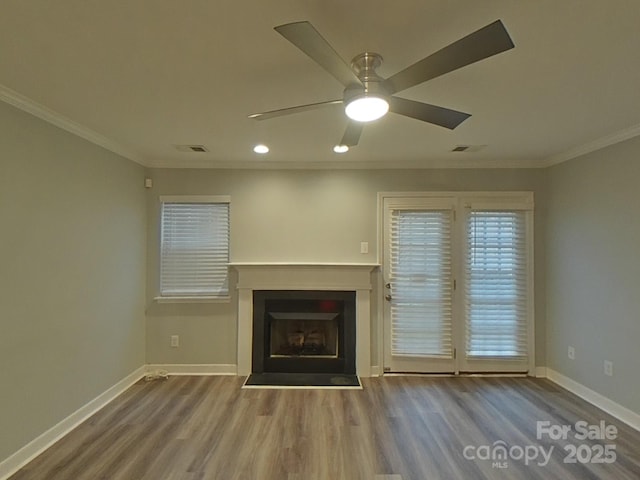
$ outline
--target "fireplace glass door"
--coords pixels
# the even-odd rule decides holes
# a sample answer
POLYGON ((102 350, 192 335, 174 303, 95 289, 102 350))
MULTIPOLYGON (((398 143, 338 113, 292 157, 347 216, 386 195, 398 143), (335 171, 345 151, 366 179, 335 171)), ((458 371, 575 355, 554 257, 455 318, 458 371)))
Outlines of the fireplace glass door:
POLYGON ((270 312, 271 322, 271 335, 269 356, 274 357, 285 357, 312 356, 318 358, 337 358, 339 353, 338 330, 338 313, 309 313, 270 312))

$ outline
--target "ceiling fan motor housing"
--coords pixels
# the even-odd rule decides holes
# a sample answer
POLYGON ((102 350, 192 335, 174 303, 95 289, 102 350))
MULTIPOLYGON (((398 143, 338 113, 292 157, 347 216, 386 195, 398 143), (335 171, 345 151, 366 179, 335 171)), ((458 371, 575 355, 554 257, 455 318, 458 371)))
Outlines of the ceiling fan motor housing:
POLYGON ((383 98, 387 98, 389 95, 382 85, 384 79, 377 74, 375 70, 381 65, 383 59, 381 55, 373 52, 364 52, 354 57, 351 63, 351 67, 354 71, 362 83, 362 85, 354 84, 347 86, 344 91, 344 103, 347 104, 356 98, 364 96, 374 96, 383 98))

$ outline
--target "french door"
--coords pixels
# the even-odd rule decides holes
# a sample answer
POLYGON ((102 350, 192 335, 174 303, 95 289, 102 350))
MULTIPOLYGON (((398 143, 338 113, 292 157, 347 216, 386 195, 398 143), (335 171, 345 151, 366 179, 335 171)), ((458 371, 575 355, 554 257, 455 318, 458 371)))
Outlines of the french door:
POLYGON ((471 372, 528 372, 532 366, 533 336, 532 313, 532 258, 531 253, 532 223, 530 214, 532 203, 530 194, 501 194, 470 197, 453 194, 439 196, 425 195, 411 196, 382 196, 384 248, 383 258, 384 292, 384 371, 446 373, 471 372))
POLYGON ((386 252, 384 264, 385 270, 385 366, 392 371, 413 372, 418 371, 441 372, 451 372, 455 370, 454 354, 453 295, 454 268, 452 254, 454 238, 454 204, 451 199, 405 198, 387 202, 385 210, 386 252))

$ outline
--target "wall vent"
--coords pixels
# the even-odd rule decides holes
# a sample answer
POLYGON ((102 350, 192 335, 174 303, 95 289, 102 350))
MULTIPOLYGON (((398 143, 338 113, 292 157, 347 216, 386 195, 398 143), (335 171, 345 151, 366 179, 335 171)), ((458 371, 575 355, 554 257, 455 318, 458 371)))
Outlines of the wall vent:
POLYGON ((189 152, 202 153, 210 151, 203 145, 174 145, 177 150, 181 152, 189 152))

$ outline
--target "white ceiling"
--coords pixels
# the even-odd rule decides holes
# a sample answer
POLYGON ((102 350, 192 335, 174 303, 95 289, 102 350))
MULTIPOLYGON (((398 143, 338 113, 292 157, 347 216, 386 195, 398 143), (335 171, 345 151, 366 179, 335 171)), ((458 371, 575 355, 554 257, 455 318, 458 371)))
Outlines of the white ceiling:
POLYGON ((323 166, 545 166, 614 141, 640 134, 640 4, 635 0, 438 0, 217 0, 2 0, 0 20, 0 97, 145 165, 178 167, 323 166), (453 131, 392 114, 366 126, 359 145, 341 156, 331 151, 343 134, 347 119, 339 108, 313 111, 262 121, 246 118, 251 113, 342 97, 342 85, 272 29, 275 25, 308 19, 346 61, 362 51, 378 51, 385 59, 378 71, 384 78, 497 19, 503 20, 516 48, 404 91, 397 95, 471 113, 472 117, 453 131), (203 144, 211 151, 203 154, 177 152, 175 144, 203 144), (450 153, 459 144, 487 146, 476 153, 450 153), (251 147, 261 141, 272 147, 267 156, 254 155, 251 147))

